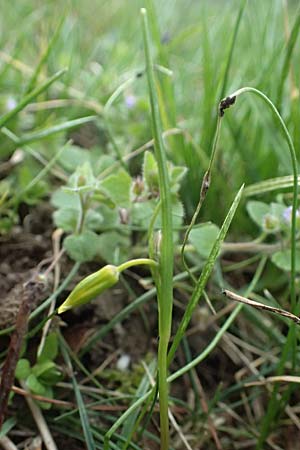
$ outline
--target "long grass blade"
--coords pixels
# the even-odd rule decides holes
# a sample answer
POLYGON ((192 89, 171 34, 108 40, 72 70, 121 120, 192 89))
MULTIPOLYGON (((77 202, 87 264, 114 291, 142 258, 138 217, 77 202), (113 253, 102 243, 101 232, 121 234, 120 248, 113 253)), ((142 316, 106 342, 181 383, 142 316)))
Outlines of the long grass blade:
MULTIPOLYGON (((245 187, 243 195, 245 197, 249 197, 254 195, 263 194, 269 192, 275 191, 288 188, 293 188, 294 180, 293 176, 289 176, 279 177, 262 181, 245 187)), ((300 176, 298 176, 298 187, 300 184, 300 176)))
POLYGON ((34 88, 38 79, 40 73, 43 67, 48 60, 49 57, 53 48, 56 43, 60 33, 63 24, 65 20, 65 14, 63 14, 60 21, 55 30, 48 44, 41 57, 39 62, 36 67, 29 81, 26 89, 24 94, 26 95, 30 93, 34 88))
POLYGON ((85 444, 88 450, 95 450, 95 445, 92 433, 89 422, 88 416, 84 402, 75 376, 73 370, 70 357, 68 353, 67 346, 61 335, 59 340, 60 340, 61 351, 68 368, 71 377, 75 395, 79 411, 80 418, 83 431, 85 438, 85 444))
POLYGON ((88 116, 68 121, 50 127, 36 132, 30 133, 20 137, 16 142, 17 145, 20 146, 34 142, 43 139, 47 138, 55 134, 66 131, 73 128, 77 127, 95 120, 97 116, 88 116))
POLYGON ((282 104, 283 92, 284 88, 284 84, 289 73, 291 65, 291 61, 296 42, 299 35, 300 25, 300 10, 299 8, 296 18, 287 44, 286 51, 282 67, 281 74, 278 85, 277 98, 276 104, 277 104, 280 111, 282 104))
MULTIPOLYGON (((132 415, 127 418, 123 424, 122 435, 126 440, 123 446, 122 445, 122 450, 126 450, 135 431, 137 426, 139 411, 135 410, 132 415)), ((149 376, 154 377, 156 366, 156 362, 154 359, 150 364, 148 368, 149 373, 145 373, 145 374, 140 383, 137 389, 136 394, 138 397, 142 396, 147 393, 150 386, 150 381, 149 376)))
POLYGON ((215 263, 220 251, 221 247, 240 201, 243 193, 244 186, 242 186, 238 192, 225 219, 209 256, 203 268, 199 279, 196 285, 183 317, 176 333, 171 347, 168 354, 168 365, 171 363, 182 338, 184 335, 191 318, 194 310, 202 294, 215 263))
POLYGON ((5 114, 0 117, 0 128, 7 124, 9 120, 16 116, 22 109, 39 95, 43 92, 56 81, 60 78, 66 73, 66 69, 62 69, 55 74, 50 78, 46 80, 43 84, 35 89, 27 95, 11 110, 5 114))
POLYGON ((159 264, 160 280, 158 288, 159 318, 159 337, 158 360, 158 369, 160 408, 161 450, 169 450, 169 429, 168 406, 167 362, 167 353, 171 330, 173 298, 173 261, 174 257, 173 242, 172 215, 172 208, 171 195, 168 172, 167 161, 162 136, 162 129, 154 75, 153 64, 150 47, 150 37, 147 13, 146 9, 141 10, 143 30, 143 35, 146 63, 146 68, 150 101, 154 142, 155 154, 158 166, 159 184, 161 206, 162 228, 162 235, 161 254, 159 264))
POLYGON ((235 24, 230 43, 227 57, 223 75, 221 78, 223 81, 220 93, 220 98, 223 98, 225 96, 228 85, 228 81, 230 69, 232 62, 233 54, 236 43, 241 21, 247 2, 247 0, 244 0, 241 4, 240 8, 237 15, 235 24))

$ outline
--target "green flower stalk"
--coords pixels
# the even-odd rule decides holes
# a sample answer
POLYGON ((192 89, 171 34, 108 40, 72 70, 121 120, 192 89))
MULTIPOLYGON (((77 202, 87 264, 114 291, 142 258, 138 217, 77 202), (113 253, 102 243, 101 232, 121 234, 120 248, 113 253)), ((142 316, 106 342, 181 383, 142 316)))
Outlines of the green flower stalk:
POLYGON ((127 269, 130 267, 138 265, 149 265, 153 267, 157 267, 157 263, 153 260, 144 258, 127 261, 119 266, 107 265, 94 273, 86 277, 79 282, 65 301, 58 309, 58 314, 61 314, 70 309, 85 304, 116 284, 119 280, 119 276, 122 271, 127 269))

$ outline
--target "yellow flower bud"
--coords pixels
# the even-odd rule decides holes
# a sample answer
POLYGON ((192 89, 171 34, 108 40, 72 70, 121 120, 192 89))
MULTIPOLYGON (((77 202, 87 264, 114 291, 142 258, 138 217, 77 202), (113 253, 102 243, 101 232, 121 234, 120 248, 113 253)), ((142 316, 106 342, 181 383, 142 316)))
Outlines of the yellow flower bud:
POLYGON ((88 302, 97 296, 117 283, 119 279, 119 271, 117 267, 112 265, 107 265, 98 271, 88 276, 79 282, 65 301, 58 309, 58 315, 70 309, 84 304, 88 302))

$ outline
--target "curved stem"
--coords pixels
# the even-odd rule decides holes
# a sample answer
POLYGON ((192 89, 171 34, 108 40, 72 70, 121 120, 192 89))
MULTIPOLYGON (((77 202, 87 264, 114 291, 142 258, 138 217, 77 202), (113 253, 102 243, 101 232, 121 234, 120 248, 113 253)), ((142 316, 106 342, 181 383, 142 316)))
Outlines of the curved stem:
POLYGON ((293 195, 291 225, 291 280, 290 284, 291 296, 291 308, 292 312, 297 314, 299 308, 296 304, 295 279, 296 275, 296 220, 297 204, 298 182, 297 159, 294 145, 288 130, 276 107, 268 97, 258 89, 251 87, 243 87, 229 96, 232 99, 244 93, 253 93, 259 97, 270 107, 280 126, 288 145, 291 157, 293 176, 293 195))
POLYGON ((151 259, 147 258, 138 258, 140 259, 135 259, 127 261, 124 263, 123 263, 117 267, 118 271, 121 272, 131 267, 139 265, 148 265, 152 267, 153 268, 157 268, 158 265, 157 262, 151 259))
POLYGON ((216 130, 213 142, 211 155, 208 168, 203 177, 200 193, 200 196, 198 204, 194 213, 191 221, 185 233, 181 249, 181 257, 183 265, 186 270, 189 274, 191 278, 196 285, 196 279, 192 273, 186 262, 185 257, 185 250, 189 235, 191 231, 194 226, 201 209, 211 182, 211 172, 215 157, 220 134, 221 120, 222 116, 219 115, 217 121, 216 130))
MULTIPOLYGON (((258 96, 269 106, 279 125, 287 142, 291 158, 293 175, 293 192, 291 230, 291 275, 290 286, 291 310, 295 315, 299 315, 299 303, 296 303, 295 279, 296 275, 296 224, 297 202, 298 184, 297 161, 295 149, 291 137, 287 128, 276 107, 268 97, 260 91, 251 87, 245 87, 236 91, 220 103, 220 114, 224 114, 224 110, 234 104, 237 96, 247 92, 252 93, 258 96)), ((267 410, 262 423, 260 435, 257 444, 257 450, 261 450, 263 446, 271 425, 279 409, 277 398, 278 387, 276 386, 273 391, 267 410)), ((295 368, 296 358, 296 351, 297 337, 294 323, 290 323, 289 330, 282 352, 277 372, 278 375, 282 374, 286 361, 291 353, 292 365, 295 368)), ((287 403, 293 388, 287 390, 284 401, 287 403)))

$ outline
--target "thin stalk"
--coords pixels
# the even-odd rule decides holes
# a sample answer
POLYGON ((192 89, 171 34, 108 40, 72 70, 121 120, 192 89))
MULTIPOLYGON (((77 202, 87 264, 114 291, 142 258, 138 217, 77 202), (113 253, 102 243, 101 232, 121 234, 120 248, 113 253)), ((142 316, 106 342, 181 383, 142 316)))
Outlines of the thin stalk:
POLYGON ((104 449, 102 450, 109 450, 110 447, 109 442, 112 436, 115 432, 122 424, 139 406, 143 404, 145 400, 149 397, 152 391, 148 391, 147 393, 143 395, 125 411, 125 412, 114 424, 105 435, 104 438, 104 449))
POLYGON ((158 266, 157 262, 151 259, 147 258, 138 258, 140 259, 135 259, 127 261, 124 263, 118 266, 118 271, 121 272, 131 267, 139 265, 147 265, 152 267, 155 268, 158 266))
POLYGON ((221 124, 221 120, 222 116, 218 115, 215 134, 213 142, 211 155, 208 168, 203 177, 200 193, 200 196, 198 204, 194 213, 191 221, 185 233, 182 245, 181 252, 181 256, 183 265, 189 274, 192 280, 196 283, 196 279, 192 274, 186 262, 185 257, 185 250, 188 239, 191 231, 194 226, 197 219, 206 196, 208 190, 210 186, 211 178, 211 173, 212 167, 214 162, 218 144, 220 134, 221 124))
POLYGON ((244 93, 253 93, 259 97, 268 105, 280 126, 289 148, 292 165, 293 177, 293 199, 292 204, 291 227, 291 280, 290 284, 291 296, 291 309, 294 314, 298 308, 296 302, 295 282, 296 272, 296 218, 297 208, 298 178, 297 158, 293 142, 286 126, 277 109, 271 100, 262 92, 252 87, 245 87, 236 91, 227 98, 233 99, 244 93))
POLYGON ((162 128, 154 76, 153 63, 150 48, 150 37, 148 21, 146 9, 141 8, 143 35, 146 63, 148 85, 151 108, 152 122, 155 154, 158 165, 160 198, 161 204, 162 228, 162 234, 161 251, 159 265, 159 270, 160 276, 158 290, 159 334, 158 363, 158 373, 160 412, 161 444, 161 450, 169 450, 169 433, 168 400, 167 363, 167 356, 168 346, 171 332, 173 297, 173 244, 172 215, 172 207, 166 155, 162 138, 162 128))
MULTIPOLYGON (((245 87, 236 91, 225 99, 220 104, 220 113, 224 114, 224 110, 234 104, 237 96, 247 92, 255 94, 259 97, 269 106, 279 125, 287 142, 290 154, 292 164, 293 180, 293 195, 292 206, 291 229, 291 273, 290 288, 291 310, 295 315, 299 315, 299 302, 296 304, 296 291, 295 287, 296 267, 296 223, 298 184, 297 160, 294 145, 288 130, 276 107, 266 95, 257 89, 250 87, 245 87)), ((268 406, 267 412, 264 417, 257 445, 257 450, 261 450, 269 431, 269 429, 278 411, 278 407, 277 397, 278 387, 275 387, 272 393, 272 396, 268 406)), ((279 375, 282 373, 286 362, 291 353, 292 364, 295 368, 296 358, 296 335, 295 324, 291 323, 286 341, 284 345, 277 371, 279 375)), ((287 402, 292 389, 288 389, 285 400, 287 402)))
POLYGON ((109 111, 112 105, 115 101, 124 91, 127 87, 131 85, 134 81, 138 79, 140 72, 137 72, 120 85, 115 90, 108 99, 104 106, 102 113, 104 122, 106 127, 106 130, 111 141, 113 147, 115 151, 118 161, 123 168, 126 169, 126 165, 118 145, 115 140, 113 134, 110 124, 109 115, 109 111))

